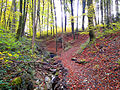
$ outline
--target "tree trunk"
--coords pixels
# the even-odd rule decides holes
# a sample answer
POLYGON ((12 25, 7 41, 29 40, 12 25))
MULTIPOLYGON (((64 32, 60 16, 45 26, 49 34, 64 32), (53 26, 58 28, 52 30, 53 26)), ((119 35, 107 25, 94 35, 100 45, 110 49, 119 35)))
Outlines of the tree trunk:
POLYGON ((71 0, 71 14, 72 18, 71 21, 71 25, 72 29, 73 39, 75 39, 74 28, 74 19, 73 6, 73 0, 71 0))
MULTIPOLYGON (((44 0, 43 1, 43 6, 42 17, 42 24, 45 24, 44 23, 44 14, 43 16, 44 12, 44 0)), ((44 26, 45 25, 43 25, 43 26, 44 26)))
POLYGON ((52 14, 51 21, 51 36, 53 32, 53 30, 52 32, 53 28, 53 11, 52 4, 52 0, 50 0, 51 8, 51 16, 52 14))
POLYGON ((106 24, 106 15, 107 17, 106 12, 106 0, 104 0, 104 24, 106 24))
POLYGON ((67 20, 67 13, 66 15, 67 9, 67 0, 64 0, 64 10, 65 22, 65 32, 66 32, 67 20))
POLYGON ((16 13, 15 15, 16 9, 16 0, 13 0, 13 23, 12 28, 12 32, 15 32, 16 28, 15 26, 16 22, 15 17, 16 19, 16 13))
POLYGON ((36 10, 36 0, 34 0, 34 7, 33 20, 33 31, 32 44, 32 53, 34 51, 34 47, 35 39, 35 22, 36 10))
POLYGON ((40 9, 40 0, 38 0, 38 4, 37 13, 37 17, 35 25, 35 35, 36 37, 36 33, 38 21, 40 18, 40 13, 39 15, 40 9))
POLYGON ((84 16, 85 12, 86 0, 81 1, 83 2, 83 12, 82 25, 82 29, 84 32, 84 22, 85 14, 84 16))
POLYGON ((61 22, 62 32, 63 34, 63 15, 62 4, 62 0, 60 0, 61 6, 61 22))
POLYGON ((110 23, 109 16, 109 0, 107 0, 107 28, 108 28, 110 23))
POLYGON ((53 1, 54 8, 55 20, 56 32, 56 53, 57 51, 57 20, 56 13, 56 9, 54 0, 53 1))
POLYGON ((22 0, 20 0, 20 11, 21 15, 19 17, 19 26, 17 32, 17 36, 16 37, 18 40, 21 34, 22 26, 22 0))
POLYGON ((24 30, 26 19, 26 11, 27 13, 26 8, 26 0, 24 0, 24 8, 22 18, 22 27, 21 34, 21 38, 24 34, 24 30))
POLYGON ((78 32, 78 14, 79 4, 79 0, 77 2, 77 19, 76 28, 76 32, 78 32))
POLYGON ((97 3, 97 7, 98 17, 98 21, 97 21, 99 25, 99 8, 100 10, 99 5, 99 1, 97 3))
POLYGON ((119 21, 119 9, 118 0, 115 1, 116 5, 116 20, 119 21))
POLYGON ((47 22, 47 36, 48 38, 48 34, 49 24, 49 1, 48 3, 48 11, 47 22))
POLYGON ((101 5, 100 3, 101 11, 101 22, 103 25, 103 0, 101 0, 101 5))
POLYGON ((4 13, 4 28, 6 28, 6 14, 7 4, 7 0, 6 1, 6 3, 4 13))
POLYGON ((93 1, 92 0, 88 0, 87 2, 88 8, 88 24, 89 30, 92 30, 94 25, 93 22, 93 14, 94 14, 93 1))
POLYGON ((0 17, 0 22, 1 20, 2 14, 3 4, 3 0, 2 0, 1 4, 1 8, 0 17))

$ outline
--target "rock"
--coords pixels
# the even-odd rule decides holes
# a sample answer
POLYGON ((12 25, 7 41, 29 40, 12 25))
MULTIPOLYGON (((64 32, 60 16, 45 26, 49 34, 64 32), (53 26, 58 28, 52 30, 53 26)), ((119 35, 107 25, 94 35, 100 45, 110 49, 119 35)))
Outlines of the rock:
POLYGON ((85 64, 90 62, 82 61, 75 61, 75 63, 81 64, 85 64))
POLYGON ((42 81, 43 80, 37 79, 36 82, 37 85, 39 85, 42 81))
POLYGON ((77 58, 73 57, 75 58, 70 59, 73 61, 77 61, 77 58))
POLYGON ((45 78, 45 82, 50 82, 50 79, 47 75, 45 78))
POLYGON ((50 53, 50 57, 52 58, 56 56, 56 54, 52 53, 50 53))
POLYGON ((49 69, 53 72, 56 72, 58 70, 56 69, 51 69, 51 68, 49 69))
POLYGON ((52 84, 51 83, 51 79, 47 76, 45 77, 45 81, 47 88, 47 90, 50 89, 52 84))
POLYGON ((52 82, 52 89, 54 90, 55 87, 58 82, 59 82, 60 78, 57 76, 55 76, 52 80, 53 84, 52 82))

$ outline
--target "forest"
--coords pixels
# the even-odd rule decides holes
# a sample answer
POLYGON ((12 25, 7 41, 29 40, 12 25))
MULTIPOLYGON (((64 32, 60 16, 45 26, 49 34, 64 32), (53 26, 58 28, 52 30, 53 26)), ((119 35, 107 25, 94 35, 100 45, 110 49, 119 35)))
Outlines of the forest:
POLYGON ((120 0, 0 0, 0 90, 120 90, 120 0))

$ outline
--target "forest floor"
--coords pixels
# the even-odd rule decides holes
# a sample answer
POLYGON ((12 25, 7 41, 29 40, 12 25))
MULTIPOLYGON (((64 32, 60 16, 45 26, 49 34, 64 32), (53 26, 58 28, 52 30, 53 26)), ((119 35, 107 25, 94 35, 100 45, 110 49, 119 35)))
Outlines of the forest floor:
POLYGON ((66 42, 66 46, 67 44, 69 48, 65 50, 62 49, 58 43, 58 52, 56 53, 55 50, 56 44, 54 39, 49 39, 51 40, 46 41, 47 48, 46 49, 51 52, 57 54, 58 56, 53 59, 57 60, 61 60, 64 67, 68 69, 67 82, 68 88, 71 90, 80 90, 78 89, 87 90, 119 90, 120 88, 120 32, 118 32, 116 33, 107 35, 98 39, 96 39, 96 43, 91 45, 91 46, 86 48, 81 54, 77 52, 81 49, 82 44, 83 46, 85 42, 88 41, 88 35, 81 35, 81 34, 77 37, 79 38, 74 40, 72 39, 74 38, 69 35, 65 35, 63 40, 66 42), (81 63, 79 62, 84 61, 88 63, 81 63), (75 59, 73 62, 72 58, 76 58, 75 59))

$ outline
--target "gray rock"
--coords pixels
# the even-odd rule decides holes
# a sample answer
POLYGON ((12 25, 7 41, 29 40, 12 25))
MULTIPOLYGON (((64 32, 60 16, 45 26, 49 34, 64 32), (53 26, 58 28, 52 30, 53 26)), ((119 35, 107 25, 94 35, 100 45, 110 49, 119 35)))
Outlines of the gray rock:
POLYGON ((70 59, 73 61, 77 61, 77 58, 73 57, 75 58, 70 59))
POLYGON ((47 75, 45 78, 45 82, 50 82, 50 79, 47 75))

